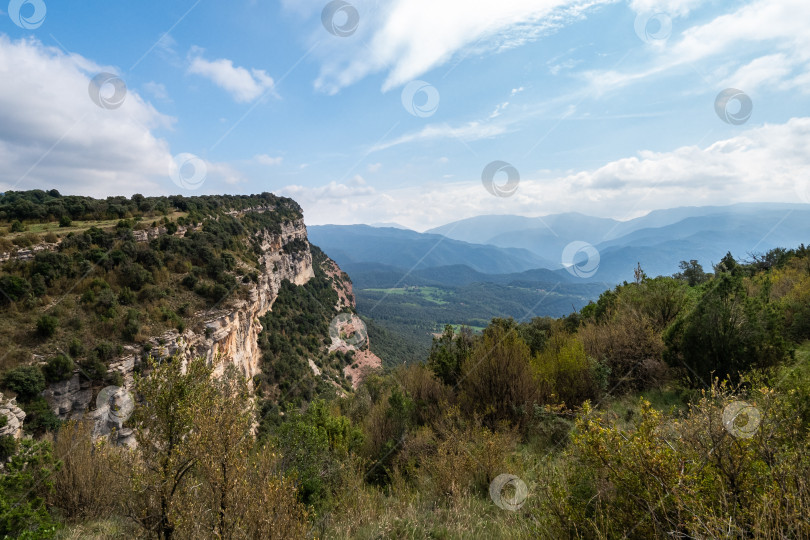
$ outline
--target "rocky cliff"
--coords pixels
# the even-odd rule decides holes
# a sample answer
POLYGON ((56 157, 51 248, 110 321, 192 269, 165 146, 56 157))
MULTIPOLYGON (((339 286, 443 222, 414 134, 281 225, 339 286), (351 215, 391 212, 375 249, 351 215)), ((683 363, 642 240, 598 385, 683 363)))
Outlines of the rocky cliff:
MULTIPOLYGON (((259 318, 271 309, 283 281, 288 280, 297 285, 306 284, 314 275, 312 256, 309 247, 306 228, 302 220, 283 223, 279 234, 262 231, 257 236, 262 252, 260 259, 263 269, 256 283, 251 283, 242 298, 218 309, 194 314, 193 321, 182 334, 174 330, 150 339, 146 346, 126 346, 124 355, 110 363, 109 370, 120 374, 124 391, 132 390, 133 375, 149 353, 158 358, 178 354, 185 359, 201 356, 211 360, 217 357, 235 364, 249 378, 259 373, 261 356, 256 340, 262 329, 259 318)), ((43 394, 56 414, 62 419, 81 417, 92 407, 93 399, 98 397, 101 389, 76 373, 70 380, 49 385, 43 394)), ((103 401, 95 409, 93 416, 105 420, 96 424, 100 435, 115 427, 120 432, 120 417, 107 414, 103 401)), ((345 297, 346 285, 339 285, 345 297)), ((130 434, 126 431, 120 434, 126 439, 130 434)))
POLYGON ((0 437, 9 436, 20 438, 23 433, 23 422, 26 415, 24 411, 17 406, 15 398, 9 399, 5 399, 2 393, 0 393, 0 424, 0 437), (5 417, 5 421, 1 420, 5 417))

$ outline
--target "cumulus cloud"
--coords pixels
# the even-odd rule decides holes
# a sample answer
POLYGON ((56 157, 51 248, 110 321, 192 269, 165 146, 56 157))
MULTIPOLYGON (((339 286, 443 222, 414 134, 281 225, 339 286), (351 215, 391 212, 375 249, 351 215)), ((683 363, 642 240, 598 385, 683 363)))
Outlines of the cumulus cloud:
MULTIPOLYGON (((686 146, 667 152, 644 151, 636 155, 607 163, 600 167, 556 177, 526 171, 515 195, 507 198, 492 197, 476 178, 457 182, 438 182, 382 192, 355 192, 344 197, 342 206, 335 198, 319 197, 316 190, 302 203, 313 223, 349 223, 393 220, 419 231, 458 219, 485 214, 543 215, 569 211, 620 218, 636 217, 652 210, 681 206, 724 205, 742 202, 810 202, 810 149, 810 118, 794 118, 784 124, 769 124, 747 130, 732 138, 715 142, 704 147, 686 146)), ((334 191, 335 186, 320 188, 324 193, 334 191)))
MULTIPOLYGON (((77 54, 66 54, 56 48, 47 47, 35 39, 12 40, 0 34, 0 134, 0 191, 55 188, 66 194, 79 194, 100 197, 138 193, 160 195, 189 191, 173 182, 170 174, 174 154, 165 140, 154 135, 153 130, 172 127, 176 120, 159 112, 136 91, 129 87, 122 105, 116 109, 105 109, 95 104, 89 94, 90 80, 100 72, 113 72, 114 68, 103 66, 77 54)), ((221 192, 223 185, 234 185, 244 181, 242 174, 231 165, 203 160, 208 172, 195 194, 221 192)), ((164 89, 160 83, 146 83, 143 90, 161 93, 164 89)), ((101 96, 109 89, 102 85, 101 96)))
POLYGON ((154 128, 171 126, 174 120, 160 113, 130 88, 121 108, 109 110, 99 107, 91 99, 88 92, 90 81, 98 72, 110 70, 78 55, 68 55, 32 39, 13 41, 6 36, 0 35, 0 127, 0 186, 3 190, 54 187, 68 192, 95 195, 126 194, 134 191, 159 192, 169 184, 168 172, 171 159, 168 144, 150 132, 154 128))
POLYGON ((279 156, 280 157, 273 157, 266 154, 259 154, 254 157, 254 159, 257 163, 268 166, 274 166, 279 165, 283 162, 283 157, 279 156))
POLYGON ((188 73, 203 76, 230 94, 235 101, 242 103, 252 102, 267 92, 272 90, 274 86, 274 80, 264 70, 254 69, 247 69, 242 67, 234 66, 233 61, 227 59, 207 60, 202 56, 203 50, 195 47, 190 54, 190 64, 188 68, 188 73))

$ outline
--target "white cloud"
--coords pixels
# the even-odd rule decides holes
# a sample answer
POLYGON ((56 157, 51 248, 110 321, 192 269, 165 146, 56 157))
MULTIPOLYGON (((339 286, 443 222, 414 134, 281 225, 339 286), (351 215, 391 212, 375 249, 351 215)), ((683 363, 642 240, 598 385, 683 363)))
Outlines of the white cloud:
POLYGON ((283 161, 283 157, 279 156, 280 157, 273 157, 266 154, 259 154, 254 157, 254 160, 258 163, 263 165, 270 166, 280 165, 283 161))
POLYGON ((368 172, 372 173, 376 173, 377 172, 382 168, 382 163, 375 163, 373 164, 369 164, 367 167, 368 172))
POLYGON ((489 119, 493 119, 501 115, 502 112, 509 106, 510 102, 506 101, 497 105, 494 111, 489 115, 489 119))
MULTIPOLYGON (((67 55, 34 39, 13 41, 0 33, 0 137, 0 191, 55 188, 66 194, 77 194, 101 197, 139 193, 147 195, 165 195, 184 191, 172 181, 169 173, 175 151, 170 150, 168 143, 151 132, 158 128, 171 128, 175 120, 159 112, 133 89, 129 89, 119 109, 105 109, 95 104, 88 94, 90 80, 98 73, 116 71, 76 54, 67 55)), ((194 194, 223 192, 222 185, 244 182, 242 175, 229 164, 205 161, 207 172, 205 182, 194 194)), ((155 89, 162 88, 155 82, 155 89)))
POLYGON ((157 99, 164 100, 168 100, 169 98, 168 93, 166 88, 163 84, 150 81, 143 85, 144 90, 150 94, 157 99))
POLYGON ((194 48, 191 52, 188 73, 200 75, 210 80, 215 84, 229 93, 238 102, 245 103, 253 101, 267 92, 272 90, 274 86, 274 80, 263 70, 253 69, 249 70, 245 68, 235 66, 231 60, 227 59, 208 60, 202 57, 202 49, 194 48))
POLYGON ((810 183, 804 183, 810 174, 810 118, 793 118, 788 123, 751 128, 732 138, 716 142, 704 147, 686 146, 667 152, 641 152, 637 155, 607 163, 601 167, 551 178, 547 173, 525 174, 514 197, 500 198, 491 196, 477 179, 461 182, 442 181, 383 192, 357 193, 343 199, 344 206, 335 199, 311 197, 302 202, 311 223, 343 223, 395 221, 419 231, 458 219, 485 214, 514 214, 534 216, 570 211, 621 218, 635 217, 652 210, 681 206, 724 205, 740 202, 798 202, 801 193, 810 203, 810 183))
POLYGON ((751 86, 744 87, 730 76, 725 82, 746 92, 755 92, 757 86, 765 84, 807 90, 805 83, 810 66, 810 34, 806 30, 810 24, 810 11, 805 0, 757 0, 715 18, 709 22, 686 29, 677 40, 674 35, 665 47, 653 49, 659 51, 650 67, 635 70, 619 71, 588 71, 585 76, 597 92, 616 89, 677 68, 712 60, 717 63, 712 69, 723 73, 724 79, 730 71, 738 70, 741 78, 751 86), (766 46, 769 54, 751 57, 757 50, 766 46))
POLYGON ((520 86, 522 87, 512 89, 510 95, 513 96, 514 96, 524 91, 525 90, 524 87, 520 86))
POLYGON ((371 148, 371 152, 382 150, 403 144, 419 141, 454 138, 465 142, 494 137, 506 133, 507 129, 503 126, 491 124, 483 124, 479 122, 467 122, 469 123, 456 127, 452 127, 447 124, 436 125, 432 124, 425 127, 420 131, 403 135, 391 141, 379 143, 371 148))
POLYGON ((779 54, 769 55, 757 58, 745 65, 741 67, 734 73, 728 77, 718 86, 725 87, 736 87, 748 89, 753 89, 778 83, 786 78, 791 72, 793 68, 792 63, 784 54, 780 53, 779 54))
MULTIPOLYGON (((341 41, 338 47, 328 47, 328 53, 323 56, 323 65, 315 87, 329 93, 334 93, 373 73, 389 71, 382 87, 384 91, 400 86, 445 63, 462 51, 477 54, 500 51, 520 46, 581 16, 583 12, 598 5, 610 3, 616 0, 503 0, 471 3, 467 0, 393 0, 385 6, 368 2, 359 3, 360 8, 367 5, 369 9, 359 9, 362 18, 357 32, 352 38, 341 41)), ((298 0, 284 0, 285 7, 297 12, 315 11, 324 3, 298 0)))
POLYGON ((347 184, 338 183, 333 181, 326 185, 312 188, 299 185, 291 185, 283 187, 279 190, 279 194, 295 199, 300 204, 305 205, 325 200, 336 200, 345 201, 352 198, 359 197, 363 197, 375 194, 374 188, 366 185, 362 178, 358 176, 347 184))
POLYGON ((113 110, 103 109, 92 102, 88 94, 89 80, 104 68, 78 55, 67 55, 55 48, 46 47, 34 39, 12 41, 6 36, 0 35, 0 127, 0 187, 4 190, 13 189, 56 188, 68 193, 79 193, 96 196, 142 192, 160 192, 168 189, 171 184, 168 174, 171 157, 167 142, 152 135, 151 128, 172 126, 173 119, 161 114, 130 88, 121 107, 113 110))
POLYGON ((684 16, 700 5, 706 3, 705 0, 631 0, 630 7, 638 13, 665 13, 671 16, 684 16))

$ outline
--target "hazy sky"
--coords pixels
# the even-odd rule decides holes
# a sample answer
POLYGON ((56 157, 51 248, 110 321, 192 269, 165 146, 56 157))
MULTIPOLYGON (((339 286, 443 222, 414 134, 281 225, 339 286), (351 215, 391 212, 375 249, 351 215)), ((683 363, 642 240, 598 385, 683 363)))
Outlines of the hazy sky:
POLYGON ((52 0, 13 0, 0 13, 0 190, 57 188, 64 193, 93 195, 247 193, 270 191, 295 198, 303 205, 308 224, 398 222, 419 230, 477 214, 539 215, 568 211, 623 218, 666 207, 757 201, 810 201, 810 4, 805 0, 704 1, 696 0, 403 0, 162 1, 65 3, 52 0), (482 172, 495 160, 501 163, 490 190, 482 182, 482 172))

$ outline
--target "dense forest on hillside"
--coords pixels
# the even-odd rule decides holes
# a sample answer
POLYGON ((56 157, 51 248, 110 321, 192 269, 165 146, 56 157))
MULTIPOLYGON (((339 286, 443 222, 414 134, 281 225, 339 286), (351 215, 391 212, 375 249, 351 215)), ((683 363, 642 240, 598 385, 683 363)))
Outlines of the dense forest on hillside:
POLYGON ((268 379, 285 392, 265 395, 257 412, 240 376, 227 370, 211 384, 211 366, 195 361, 184 373, 173 360, 155 364, 153 375, 137 380, 140 402, 132 421, 139 434, 138 451, 90 442, 86 425, 70 423, 46 439, 25 441, 6 452, 12 456, 0 487, 0 524, 4 533, 26 530, 35 535, 183 538, 210 536, 237 538, 422 538, 634 538, 701 537, 802 538, 810 536, 810 327, 810 248, 775 250, 744 263, 728 255, 710 272, 687 260, 676 276, 650 278, 638 267, 635 280, 604 292, 597 300, 565 318, 537 318, 520 323, 510 319, 493 319, 480 335, 450 326, 435 340, 425 360, 367 377, 356 391, 325 392, 306 375, 304 360, 324 343, 330 297, 322 275, 303 288, 286 287, 279 297, 279 319, 268 319, 262 338, 268 379), (264 422, 256 438, 250 432, 256 417, 264 422))

